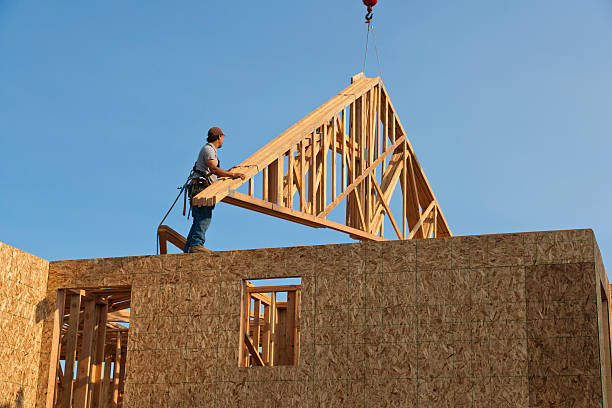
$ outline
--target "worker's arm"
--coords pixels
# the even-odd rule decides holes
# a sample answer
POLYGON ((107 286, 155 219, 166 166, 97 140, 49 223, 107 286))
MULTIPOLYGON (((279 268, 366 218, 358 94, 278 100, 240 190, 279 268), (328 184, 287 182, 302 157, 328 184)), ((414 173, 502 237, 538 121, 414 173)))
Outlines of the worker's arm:
POLYGON ((241 173, 235 172, 231 172, 223 170, 216 165, 216 160, 209 160, 205 162, 208 168, 209 168, 211 172, 219 177, 228 177, 233 179, 240 178, 243 180, 245 179, 245 175, 241 173))

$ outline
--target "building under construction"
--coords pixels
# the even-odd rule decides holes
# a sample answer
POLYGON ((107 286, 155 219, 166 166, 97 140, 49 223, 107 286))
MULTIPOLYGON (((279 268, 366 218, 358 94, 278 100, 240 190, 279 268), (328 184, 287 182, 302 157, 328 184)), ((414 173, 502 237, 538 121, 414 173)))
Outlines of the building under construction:
POLYGON ((164 225, 159 230, 161 255, 48 262, 0 242, 0 408, 229 407, 612 407, 609 311, 610 289, 593 231, 579 230, 454 237, 380 79, 354 76, 351 85, 243 162, 245 180, 220 180, 194 198, 195 204, 208 205, 224 202, 317 228, 331 228, 351 235, 358 243, 187 254, 167 254, 167 241, 180 247, 185 239, 164 225), (392 213, 391 197, 398 184, 401 192, 401 210, 392 213), (290 285, 266 284, 266 278, 300 278, 290 285), (392 240, 385 238, 385 220, 392 224, 392 240), (334 209, 341 210, 344 223, 330 215, 334 209), (237 192, 244 182, 247 192, 237 192))

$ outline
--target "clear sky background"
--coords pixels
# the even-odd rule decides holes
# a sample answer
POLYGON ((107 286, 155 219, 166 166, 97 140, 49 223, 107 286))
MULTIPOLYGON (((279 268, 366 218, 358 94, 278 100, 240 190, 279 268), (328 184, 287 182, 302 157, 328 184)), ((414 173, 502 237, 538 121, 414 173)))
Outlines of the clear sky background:
MULTIPOLYGON (((209 127, 218 124, 228 135, 219 154, 224 168, 238 163, 348 85, 350 76, 362 71, 366 29, 363 19, 365 9, 359 0, 313 1, 147 1, 61 2, 0 0, 0 240, 49 260, 155 254, 155 230, 193 164, 209 127)), ((612 254, 611 176, 612 124, 612 1, 606 0, 425 1, 381 0, 374 10, 375 31, 385 85, 454 234, 464 235, 578 228, 593 228, 608 267, 612 254)), ((329 230, 309 228, 220 203, 208 233, 207 246, 214 250, 353 242, 347 235, 329 230)), ((190 224, 176 209, 167 222, 185 236, 190 224)), ((367 76, 379 74, 375 56, 370 46, 367 76)), ((393 229, 386 226, 387 237, 393 238, 393 229)))

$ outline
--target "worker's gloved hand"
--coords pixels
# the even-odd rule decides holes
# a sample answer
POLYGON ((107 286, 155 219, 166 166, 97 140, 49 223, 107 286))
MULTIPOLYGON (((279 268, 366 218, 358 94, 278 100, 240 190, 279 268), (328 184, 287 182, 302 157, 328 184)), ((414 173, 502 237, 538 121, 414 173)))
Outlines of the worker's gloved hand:
POLYGON ((239 178, 243 180, 245 179, 245 175, 242 173, 232 173, 232 178, 235 179, 239 178))

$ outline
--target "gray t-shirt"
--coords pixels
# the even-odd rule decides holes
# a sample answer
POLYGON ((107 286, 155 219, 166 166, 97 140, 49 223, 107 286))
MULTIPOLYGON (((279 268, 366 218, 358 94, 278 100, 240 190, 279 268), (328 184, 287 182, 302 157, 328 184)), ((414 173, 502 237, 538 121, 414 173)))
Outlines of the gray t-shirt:
POLYGON ((196 164, 196 169, 201 172, 205 174, 206 178, 207 176, 211 182, 211 183, 217 181, 217 176, 211 173, 210 170, 206 164, 207 160, 216 160, 218 167, 219 165, 219 161, 217 155, 217 150, 212 144, 208 143, 200 150, 196 164))

